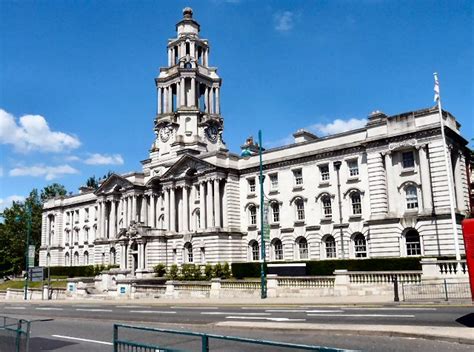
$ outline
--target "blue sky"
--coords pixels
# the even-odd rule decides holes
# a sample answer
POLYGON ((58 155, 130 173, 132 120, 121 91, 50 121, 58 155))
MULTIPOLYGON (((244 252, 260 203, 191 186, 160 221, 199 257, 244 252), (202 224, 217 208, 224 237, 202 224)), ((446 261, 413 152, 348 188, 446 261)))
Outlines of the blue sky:
POLYGON ((139 170, 153 140, 153 120, 156 107, 154 80, 160 66, 166 65, 166 40, 175 36, 175 24, 180 20, 184 6, 192 6, 196 20, 201 24, 201 36, 211 41, 210 61, 222 77, 221 108, 225 123, 224 138, 232 152, 238 152, 246 137, 263 128, 265 146, 283 145, 298 128, 307 128, 320 135, 337 132, 360 124, 372 110, 380 109, 389 115, 433 106, 433 72, 439 72, 443 107, 453 113, 462 125, 462 134, 469 139, 474 138, 473 115, 473 1, 392 1, 376 0, 354 1, 267 1, 247 0, 169 1, 19 1, 1 0, 0 8, 0 208, 26 195, 34 186, 39 189, 52 182, 62 183, 73 193, 91 175, 102 176, 109 170, 120 172, 139 170))

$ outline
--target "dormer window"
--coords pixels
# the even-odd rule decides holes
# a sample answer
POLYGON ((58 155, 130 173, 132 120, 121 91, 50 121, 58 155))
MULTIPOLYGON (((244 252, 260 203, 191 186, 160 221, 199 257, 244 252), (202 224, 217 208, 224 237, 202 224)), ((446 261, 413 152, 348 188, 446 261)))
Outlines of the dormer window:
POLYGON ((414 168, 415 163, 414 160, 414 155, 413 151, 402 152, 402 164, 404 169, 409 169, 414 168))

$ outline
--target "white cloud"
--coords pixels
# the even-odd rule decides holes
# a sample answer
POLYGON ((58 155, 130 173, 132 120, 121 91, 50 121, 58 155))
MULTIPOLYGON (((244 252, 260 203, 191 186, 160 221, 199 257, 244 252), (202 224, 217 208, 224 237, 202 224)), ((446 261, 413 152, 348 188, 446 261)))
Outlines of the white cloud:
POLYGON ((70 162, 79 161, 81 160, 78 156, 72 155, 68 156, 67 156, 63 159, 70 162))
POLYGON ((6 208, 10 207, 14 201, 16 202, 25 200, 25 197, 20 195, 12 195, 4 199, 0 198, 0 212, 4 210, 6 208))
POLYGON ((65 165, 51 166, 38 165, 22 167, 17 167, 10 170, 9 173, 10 176, 26 176, 41 177, 45 177, 46 180, 50 180, 58 178, 64 175, 71 174, 76 174, 80 172, 78 170, 66 164, 65 165))
POLYGON ((290 31, 293 27, 294 23, 294 19, 295 17, 293 12, 289 11, 283 11, 285 12, 275 14, 274 16, 275 24, 275 29, 280 32, 285 32, 290 31))
POLYGON ((308 129, 315 131, 317 133, 324 135, 330 135, 345 132, 351 130, 360 128, 365 126, 367 122, 365 119, 360 119, 352 118, 348 120, 336 119, 330 123, 324 124, 316 124, 309 127, 308 129))
POLYGON ((88 158, 84 160, 84 163, 91 165, 123 165, 124 161, 121 155, 119 154, 115 154, 111 155, 95 153, 88 158))
POLYGON ((10 144, 14 146, 15 150, 24 153, 32 151, 51 152, 61 152, 67 150, 78 148, 81 143, 77 137, 61 132, 51 131, 46 119, 40 115, 24 115, 20 117, 18 123, 13 115, 0 108, 0 144, 10 144))

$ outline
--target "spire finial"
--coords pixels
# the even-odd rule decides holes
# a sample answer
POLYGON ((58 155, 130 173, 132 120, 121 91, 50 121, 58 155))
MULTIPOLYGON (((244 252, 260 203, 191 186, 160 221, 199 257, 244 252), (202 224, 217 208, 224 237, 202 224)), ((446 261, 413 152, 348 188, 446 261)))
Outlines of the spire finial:
POLYGON ((192 8, 188 7, 185 7, 183 10, 183 15, 184 19, 192 19, 193 12, 192 8))

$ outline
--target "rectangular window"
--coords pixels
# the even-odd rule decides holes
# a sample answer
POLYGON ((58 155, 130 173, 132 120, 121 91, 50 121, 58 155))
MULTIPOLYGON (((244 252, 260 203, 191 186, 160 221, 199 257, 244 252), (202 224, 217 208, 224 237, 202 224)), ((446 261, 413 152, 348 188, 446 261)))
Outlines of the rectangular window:
POLYGON ((351 196, 352 204, 353 215, 358 215, 362 214, 361 204, 361 200, 360 195, 356 193, 351 196))
POLYGON ((296 202, 297 218, 298 221, 302 221, 305 220, 305 216, 304 205, 303 200, 300 200, 296 202))
POLYGON ((327 165, 322 165, 324 166, 320 166, 320 169, 321 181, 329 181, 330 177, 329 170, 329 166, 327 165))
POLYGON ((98 216, 98 208, 99 207, 95 206, 94 213, 94 220, 97 220, 98 216))
POLYGON ((348 162, 349 171, 349 175, 350 177, 354 177, 359 175, 359 171, 358 162, 357 160, 352 160, 348 162))
POLYGON ((256 185, 255 178, 251 178, 253 179, 248 179, 248 184, 249 192, 251 193, 255 193, 256 191, 256 185))
POLYGON ((275 223, 279 223, 280 219, 279 214, 279 205, 275 203, 273 205, 272 203, 272 208, 273 222, 275 223))
POLYGON ((328 218, 332 217, 332 212, 331 201, 329 197, 324 197, 322 203, 323 201, 323 208, 324 216, 328 218))
POLYGON ((75 223, 79 223, 79 210, 75 210, 75 223))
POLYGON ((413 168, 414 166, 414 155, 413 151, 408 151, 410 152, 403 152, 402 155, 402 160, 403 168, 413 168))
POLYGON ((293 171, 294 175, 295 185, 298 186, 303 185, 303 179, 302 170, 300 169, 293 171))
POLYGON ((201 247, 200 256, 201 254, 201 263, 203 263, 204 264, 206 260, 205 253, 205 248, 203 247, 201 247))
POLYGON ((271 190, 277 190, 278 188, 278 174, 271 174, 270 177, 271 190))

